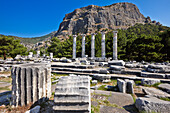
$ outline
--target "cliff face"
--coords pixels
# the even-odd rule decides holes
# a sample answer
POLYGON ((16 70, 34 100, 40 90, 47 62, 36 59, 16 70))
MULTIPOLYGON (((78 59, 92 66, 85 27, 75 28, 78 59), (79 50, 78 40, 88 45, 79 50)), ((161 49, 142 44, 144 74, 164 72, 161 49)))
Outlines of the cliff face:
POLYGON ((136 5, 135 5, 131 3, 118 3, 108 6, 103 6, 103 7, 92 5, 78 9, 77 9, 70 13, 65 15, 65 16, 62 23, 61 23, 59 28, 57 32, 56 32, 54 36, 63 37, 61 38, 65 37, 65 38, 69 35, 71 35, 79 33, 86 33, 84 34, 92 33, 98 30, 100 31, 104 29, 117 29, 119 28, 126 29, 130 26, 132 26, 137 23, 143 23, 143 25, 146 21, 146 18, 142 15, 136 5))

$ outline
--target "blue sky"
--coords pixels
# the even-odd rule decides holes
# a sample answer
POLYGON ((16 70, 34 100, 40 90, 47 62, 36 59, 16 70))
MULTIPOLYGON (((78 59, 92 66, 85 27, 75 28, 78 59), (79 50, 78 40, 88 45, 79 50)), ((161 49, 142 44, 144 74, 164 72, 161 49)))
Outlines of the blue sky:
POLYGON ((75 10, 73 9, 84 7, 88 5, 95 5, 104 6, 119 2, 128 2, 136 4, 140 11, 145 17, 150 16, 152 20, 154 20, 158 21, 162 24, 170 27, 170 0, 0 0, 0 34, 9 35, 11 35, 23 37, 31 37, 42 36, 51 32, 54 31, 58 30, 59 26, 63 19, 65 15, 66 14, 71 12, 75 10))

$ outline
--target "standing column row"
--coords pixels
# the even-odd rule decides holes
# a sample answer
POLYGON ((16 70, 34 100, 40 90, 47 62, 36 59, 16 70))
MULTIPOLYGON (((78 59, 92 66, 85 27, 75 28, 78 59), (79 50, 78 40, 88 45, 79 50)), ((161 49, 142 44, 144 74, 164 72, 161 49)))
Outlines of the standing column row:
MULTIPOLYGON (((113 31, 114 36, 113 37, 113 60, 117 60, 117 35, 118 31, 113 31)), ((95 35, 97 34, 93 33, 91 35, 91 58, 94 59, 95 57, 95 35)), ((101 45, 102 45, 101 52, 102 58, 105 58, 105 52, 106 54, 105 49, 105 32, 101 32, 102 36, 101 45)), ((73 35, 73 57, 71 58, 75 59, 76 57, 76 39, 77 35, 73 35)), ((82 58, 86 57, 85 56, 85 36, 87 35, 83 34, 82 35, 82 58)))

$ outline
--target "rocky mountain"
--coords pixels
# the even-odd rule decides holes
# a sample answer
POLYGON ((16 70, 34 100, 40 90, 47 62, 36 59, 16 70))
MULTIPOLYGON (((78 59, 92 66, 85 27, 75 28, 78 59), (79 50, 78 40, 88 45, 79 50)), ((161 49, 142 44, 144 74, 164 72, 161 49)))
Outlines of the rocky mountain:
POLYGON ((58 31, 56 32, 54 36, 56 36, 60 38, 66 38, 70 35, 81 33, 83 33, 87 34, 92 33, 96 31, 100 31, 104 29, 108 29, 114 30, 112 29, 117 29, 121 28, 122 29, 126 29, 130 26, 132 26, 136 24, 136 23, 140 23, 144 24, 147 23, 151 23, 151 19, 149 17, 145 18, 144 15, 141 14, 137 6, 131 3, 117 3, 107 6, 99 7, 101 6, 90 5, 86 7, 83 7, 79 9, 77 9, 70 13, 65 15, 65 16, 62 22, 59 27, 58 31))

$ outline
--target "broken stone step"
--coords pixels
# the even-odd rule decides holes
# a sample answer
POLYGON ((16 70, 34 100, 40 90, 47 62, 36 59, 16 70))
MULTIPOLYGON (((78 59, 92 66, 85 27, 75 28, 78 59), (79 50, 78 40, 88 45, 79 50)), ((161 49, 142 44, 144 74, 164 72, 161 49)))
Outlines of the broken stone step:
POLYGON ((58 95, 54 95, 54 102, 57 103, 83 103, 81 102, 89 103, 89 96, 80 95, 78 94, 79 95, 73 94, 72 95, 70 94, 67 95, 65 94, 60 95, 62 94, 58 95))
POLYGON ((62 112, 68 113, 72 112, 73 113, 77 113, 78 112, 82 113, 90 111, 89 110, 89 105, 85 103, 70 103, 72 104, 68 103, 69 104, 63 103, 64 104, 59 103, 61 104, 56 104, 53 106, 53 110, 58 113, 60 112, 64 113, 62 112))
POLYGON ((76 72, 64 71, 56 71, 52 70, 52 73, 61 74, 70 74, 83 75, 88 75, 92 73, 86 73, 80 72, 76 72))
POLYGON ((51 67, 54 68, 61 67, 68 68, 72 68, 81 69, 85 69, 89 68, 90 69, 95 68, 95 66, 89 65, 79 65, 69 64, 71 65, 60 64, 56 65, 58 64, 52 64, 51 67))
POLYGON ((142 89, 145 94, 157 97, 162 98, 160 97, 166 98, 170 98, 170 94, 167 93, 155 88, 149 87, 143 87, 142 89))
POLYGON ((141 74, 141 70, 125 70, 121 71, 121 74, 125 74, 134 75, 140 76, 141 74))
POLYGON ((141 76, 143 77, 154 78, 160 78, 165 79, 165 77, 166 79, 165 74, 157 73, 143 72, 141 72, 141 76))

